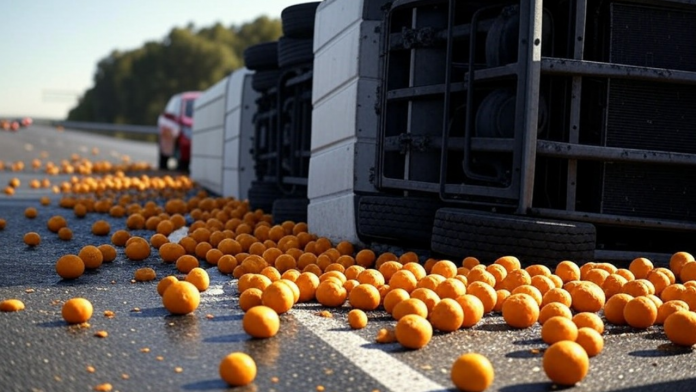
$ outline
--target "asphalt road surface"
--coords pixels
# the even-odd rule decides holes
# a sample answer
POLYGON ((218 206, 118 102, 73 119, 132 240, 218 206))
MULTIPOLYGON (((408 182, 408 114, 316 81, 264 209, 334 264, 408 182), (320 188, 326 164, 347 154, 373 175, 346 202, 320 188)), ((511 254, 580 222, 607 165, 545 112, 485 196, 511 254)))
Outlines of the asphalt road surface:
MULTIPOLYGON (((71 211, 59 208, 55 198, 50 206, 39 206, 38 197, 50 194, 48 189, 23 190, 13 197, 0 196, 0 218, 7 219, 7 227, 0 232, 0 299, 19 298, 26 304, 26 311, 0 314, 0 391, 88 391, 109 382, 115 391, 228 391, 218 372, 219 361, 227 354, 239 350, 250 354, 259 366, 255 383, 234 391, 440 391, 452 389, 449 370, 455 358, 466 352, 479 352, 489 357, 495 369, 495 381, 489 390, 516 391, 543 391, 560 389, 547 379, 541 366, 545 345, 540 339, 540 326, 524 330, 510 330, 499 315, 489 314, 475 327, 435 336, 425 348, 415 351, 405 350, 398 344, 375 344, 377 330, 395 324, 389 315, 381 311, 368 312, 369 326, 356 332, 348 328, 346 318, 349 308, 331 309, 333 318, 318 317, 317 312, 325 309, 316 304, 298 305, 282 317, 279 335, 265 340, 251 339, 241 328, 242 313, 237 304, 236 281, 207 265, 212 282, 195 313, 185 316, 169 316, 156 291, 156 282, 132 283, 134 269, 145 266, 155 269, 159 278, 176 273, 174 266, 161 263, 155 250, 144 262, 129 261, 119 247, 117 260, 70 282, 60 280, 54 270, 55 261, 64 254, 76 254, 83 245, 110 243, 109 238, 91 235, 91 224, 100 218, 110 222, 112 231, 125 228, 125 220, 94 213, 78 220, 71 211), (62 302, 77 295, 91 300, 95 310, 89 328, 69 327, 60 316, 62 302), (49 216, 63 214, 74 233, 73 241, 61 241, 45 227, 49 216), (24 233, 36 230, 43 239, 37 248, 28 248, 22 241, 24 233), (34 206, 40 212, 35 220, 24 217, 24 208, 34 206), (94 337, 95 331, 107 331, 107 338, 94 337), (113 319, 103 316, 106 309, 115 312, 113 319)), ((696 383, 696 356, 691 350, 672 346, 659 326, 643 331, 614 327, 605 332, 605 350, 590 361, 590 374, 572 390, 590 391, 692 391, 696 383)), ((98 136, 60 132, 48 127, 35 127, 13 134, 0 132, 0 161, 29 160, 45 149, 54 160, 75 153, 90 156, 93 146, 116 161, 125 153, 135 160, 147 159, 154 165, 156 150, 153 144, 117 141, 98 136)), ((29 170, 21 174, 29 179, 44 176, 29 170)), ((1 184, 17 173, 0 172, 1 184)), ((132 230, 132 234, 149 238, 153 232, 132 230)))

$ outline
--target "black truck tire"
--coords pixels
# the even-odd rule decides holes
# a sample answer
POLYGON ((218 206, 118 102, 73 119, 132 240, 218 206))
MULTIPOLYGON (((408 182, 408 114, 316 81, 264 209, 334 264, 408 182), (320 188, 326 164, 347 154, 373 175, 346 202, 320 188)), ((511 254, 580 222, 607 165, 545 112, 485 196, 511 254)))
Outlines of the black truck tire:
POLYGON ((251 70, 266 70, 278 68, 278 41, 273 41, 271 42, 261 43, 247 47, 243 53, 245 67, 251 70))
POLYGON ((256 71, 252 77, 252 87, 255 91, 260 92, 264 92, 268 90, 273 87, 277 86, 279 77, 281 76, 281 71, 277 69, 267 70, 256 71))
POLYGON ((283 37, 281 37, 278 42, 278 63, 281 68, 285 68, 307 63, 312 64, 314 56, 313 51, 313 40, 309 39, 298 39, 283 37))
POLYGON ((557 221, 452 208, 443 208, 436 212, 432 234, 431 249, 435 252, 461 260, 468 256, 478 257, 481 262, 490 263, 502 256, 509 255, 516 256, 524 265, 537 264, 554 265, 563 260, 569 260, 577 262, 593 261, 596 244, 596 230, 594 225, 588 223, 557 221))
POLYGON ((318 2, 311 2, 298 4, 289 6, 282 10, 281 15, 282 28, 284 36, 292 38, 299 38, 301 39, 312 38, 314 34, 315 20, 315 16, 317 8, 321 2, 317 1, 318 2))
POLYGON ((309 204, 309 199, 305 198, 282 198, 276 200, 273 204, 272 212, 273 220, 276 224, 281 224, 286 221, 291 221, 296 223, 303 222, 307 223, 307 208, 309 204))
POLYGON ((431 231, 436 211, 443 206, 438 200, 411 197, 367 195, 359 197, 358 204, 357 231, 360 237, 373 240, 405 241, 421 245, 430 243, 431 231))

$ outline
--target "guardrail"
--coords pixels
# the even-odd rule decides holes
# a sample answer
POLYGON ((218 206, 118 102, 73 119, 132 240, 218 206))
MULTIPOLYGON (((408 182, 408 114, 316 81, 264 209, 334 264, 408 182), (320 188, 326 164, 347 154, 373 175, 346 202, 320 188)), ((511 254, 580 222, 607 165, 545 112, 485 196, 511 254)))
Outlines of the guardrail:
POLYGON ((53 126, 61 126, 68 129, 92 131, 92 132, 115 133, 148 134, 155 135, 159 132, 157 126, 132 125, 124 124, 113 124, 88 122, 68 121, 54 121, 53 126))
POLYGON ((97 133, 109 135, 118 138, 136 140, 142 140, 156 142, 158 137, 158 130, 157 126, 100 123, 72 121, 54 121, 50 124, 57 127, 59 126, 68 129, 93 133, 97 133))

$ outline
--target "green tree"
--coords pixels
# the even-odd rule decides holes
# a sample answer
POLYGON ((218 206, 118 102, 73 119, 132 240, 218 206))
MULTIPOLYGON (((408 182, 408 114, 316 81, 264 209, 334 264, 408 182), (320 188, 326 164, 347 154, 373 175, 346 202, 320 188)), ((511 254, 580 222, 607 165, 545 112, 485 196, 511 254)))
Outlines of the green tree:
POLYGON ((158 116, 171 96, 181 91, 204 91, 234 70, 243 66, 243 52, 246 47, 259 43, 277 40, 282 33, 280 20, 259 17, 253 22, 227 28, 219 24, 197 30, 193 25, 173 28, 161 42, 148 42, 138 49, 125 52, 114 51, 98 63, 94 78, 94 85, 83 94, 76 107, 69 112, 68 120, 137 124, 155 124, 158 116))

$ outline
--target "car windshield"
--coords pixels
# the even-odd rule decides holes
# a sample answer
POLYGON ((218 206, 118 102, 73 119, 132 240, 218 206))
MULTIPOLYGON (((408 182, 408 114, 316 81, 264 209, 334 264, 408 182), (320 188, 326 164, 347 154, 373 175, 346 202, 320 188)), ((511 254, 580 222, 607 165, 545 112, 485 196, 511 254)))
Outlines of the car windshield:
POLYGON ((190 99, 185 101, 184 117, 191 118, 193 117, 194 99, 190 99))

